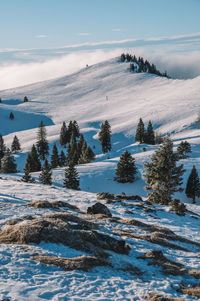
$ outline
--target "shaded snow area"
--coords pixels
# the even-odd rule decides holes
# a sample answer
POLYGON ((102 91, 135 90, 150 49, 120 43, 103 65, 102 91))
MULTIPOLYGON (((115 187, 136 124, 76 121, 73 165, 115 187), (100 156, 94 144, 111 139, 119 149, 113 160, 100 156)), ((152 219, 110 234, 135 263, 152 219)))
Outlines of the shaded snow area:
POLYGON ((181 300, 199 300, 180 291, 181 286, 199 285, 200 273, 200 199, 195 205, 186 197, 184 192, 175 195, 186 204, 187 210, 185 216, 181 216, 171 211, 169 207, 148 203, 147 193, 144 189, 145 185, 143 163, 149 160, 158 146, 138 145, 134 138, 140 116, 146 125, 151 119, 154 130, 173 139, 175 151, 179 143, 186 140, 191 144, 192 152, 189 158, 180 161, 185 167, 183 189, 193 165, 200 170, 200 125, 196 122, 200 107, 199 101, 200 89, 200 77, 190 80, 174 80, 147 74, 135 74, 128 71, 129 64, 113 60, 88 67, 75 74, 53 80, 9 90, 1 91, 0 116, 1 120, 0 131, 7 146, 11 145, 14 135, 18 136, 22 149, 21 153, 15 154, 18 174, 0 174, 0 300, 7 298, 11 301, 38 300, 143 300, 152 293, 181 300), (37 128, 41 119, 45 123, 51 154, 54 143, 66 153, 66 149, 59 146, 59 133, 63 121, 77 120, 84 137, 95 153, 96 159, 90 163, 77 166, 80 179, 80 192, 63 188, 64 168, 53 169, 53 186, 39 184, 39 173, 31 173, 37 183, 25 183, 21 181, 26 157, 37 137, 37 128), (135 157, 137 169, 137 178, 134 183, 121 184, 114 181, 116 166, 120 156, 126 149, 135 157), (112 133, 112 151, 107 154, 102 154, 101 146, 98 140, 98 133, 101 123, 106 120, 110 122, 112 133), (87 214, 87 208, 99 201, 108 207, 113 217, 87 214), (88 268, 77 267, 72 259, 77 258, 93 265, 88 268), (100 198, 97 193, 107 192, 114 195, 109 199, 104 196, 100 198), (53 256, 67 260, 58 264, 53 256), (39 201, 45 205, 37 207, 34 202, 39 201), (15 117, 12 121, 8 118, 11 111, 15 117), (126 198, 131 195, 137 195, 142 198, 126 198), (23 97, 28 96, 29 101, 24 104, 23 97), (92 262, 94 256, 100 262, 92 262))

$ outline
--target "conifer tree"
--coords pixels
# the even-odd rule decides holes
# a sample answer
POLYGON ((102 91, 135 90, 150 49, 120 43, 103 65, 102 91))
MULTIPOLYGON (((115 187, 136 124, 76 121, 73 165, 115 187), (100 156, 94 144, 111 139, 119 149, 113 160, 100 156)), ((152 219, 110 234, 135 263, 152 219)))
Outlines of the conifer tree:
POLYGON ((11 151, 15 153, 19 152, 21 149, 20 143, 18 137, 15 135, 13 139, 13 141, 11 147, 11 151))
POLYGON ((28 102, 28 99, 26 95, 24 98, 24 102, 28 102))
POLYGON ((65 152, 61 151, 59 159, 59 166, 62 167, 67 165, 67 158, 64 153, 65 152))
POLYGON ((150 201, 163 204, 168 204, 171 200, 172 195, 176 192, 180 192, 184 190, 179 186, 182 185, 182 176, 184 172, 183 165, 176 166, 177 160, 177 155, 173 151, 173 143, 168 137, 164 142, 162 146, 157 150, 156 150, 151 159, 151 162, 147 162, 144 166, 146 170, 146 174, 144 175, 146 179, 147 186, 145 188, 152 191, 148 196, 150 201))
POLYGON ((148 144, 153 145, 155 144, 155 136, 152 125, 151 121, 149 121, 146 132, 145 133, 144 138, 144 142, 148 144))
POLYGON ((4 173, 16 173, 17 171, 17 166, 15 162, 15 160, 12 154, 11 153, 9 148, 8 147, 3 158, 1 162, 1 172, 4 173))
POLYGON ((177 149, 177 154, 178 152, 179 159, 184 159, 189 157, 188 154, 191 153, 191 146, 189 142, 185 141, 183 142, 182 140, 177 149))
POLYGON ((135 137, 135 141, 140 142, 138 143, 143 143, 144 141, 144 135, 145 133, 144 124, 142 120, 142 118, 140 118, 137 128, 135 137))
POLYGON ((44 164, 41 172, 39 176, 39 179, 40 183, 47 185, 51 185, 52 183, 52 174, 50 166, 47 159, 45 159, 44 162, 44 164))
POLYGON ((65 187, 69 189, 80 190, 79 185, 79 178, 78 173, 74 165, 73 164, 69 164, 69 165, 65 170, 65 174, 64 183, 63 181, 64 187, 65 187))
POLYGON ((103 123, 101 124, 101 128, 99 134, 99 140, 102 146, 102 152, 104 153, 108 153, 106 152, 111 151, 111 127, 108 121, 106 119, 105 123, 103 123))
POLYGON ((5 146, 3 137, 0 133, 0 161, 2 159, 4 155, 6 150, 6 146, 5 146))
POLYGON ((39 157, 43 160, 45 159, 45 158, 49 153, 49 149, 48 142, 46 138, 47 134, 46 133, 46 129, 44 125, 43 121, 41 121, 38 128, 37 139, 37 140, 36 144, 39 157))
POLYGON ((14 119, 14 114, 11 112, 9 116, 9 119, 12 120, 14 119))
POLYGON ((123 62, 125 62, 126 58, 125 54, 123 52, 120 57, 120 61, 123 62))
POLYGON ((37 151, 35 145, 33 144, 31 151, 32 152, 29 152, 26 158, 25 169, 29 169, 30 172, 36 172, 41 170, 41 165, 37 151))
POLYGON ((65 122, 63 122, 60 132, 60 137, 59 139, 60 145, 66 147, 66 144, 70 142, 70 138, 68 129, 65 122))
POLYGON ((71 142, 70 143, 68 149, 68 154, 67 161, 68 159, 68 164, 72 164, 76 165, 78 162, 78 158, 79 160, 77 145, 76 140, 74 136, 74 134, 72 134, 71 142))
POLYGON ((193 203, 196 203, 196 197, 200 197, 200 183, 198 174, 196 169, 194 165, 193 166, 193 167, 187 181, 186 188, 185 192, 188 198, 192 198, 193 203))
POLYGON ((24 182, 33 183, 35 183, 35 179, 32 178, 30 174, 30 169, 28 165, 26 165, 26 167, 24 169, 24 174, 21 180, 24 182))
POLYGON ((55 168, 59 166, 59 158, 58 151, 56 145, 57 144, 54 144, 52 153, 51 158, 51 168, 55 168))
POLYGON ((115 174, 115 181, 122 183, 131 183, 135 181, 135 177, 137 169, 135 165, 135 160, 128 151, 125 151, 120 157, 120 159, 117 165, 116 171, 115 174))
POLYGON ((83 134, 80 134, 80 138, 77 145, 78 156, 80 157, 82 152, 83 143, 85 142, 83 134))

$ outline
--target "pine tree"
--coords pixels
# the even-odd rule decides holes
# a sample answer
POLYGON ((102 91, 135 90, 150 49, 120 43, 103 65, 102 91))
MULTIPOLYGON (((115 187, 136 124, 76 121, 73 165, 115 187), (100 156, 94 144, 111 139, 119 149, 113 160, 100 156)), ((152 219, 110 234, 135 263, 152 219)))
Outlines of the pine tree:
POLYGON ((12 120, 14 119, 14 114, 11 112, 9 116, 9 119, 12 120))
POLYGON ((145 134, 144 124, 142 120, 142 118, 140 118, 137 128, 135 137, 135 141, 140 142, 138 143, 143 143, 144 141, 144 132, 145 134))
POLYGON ((20 143, 18 137, 15 135, 13 139, 13 141, 11 147, 11 151, 15 153, 19 152, 21 149, 20 143))
POLYGON ((1 172, 4 173, 17 173, 17 166, 15 162, 15 160, 12 154, 11 153, 9 148, 7 148, 7 149, 1 163, 1 172))
POLYGON ((130 63, 130 67, 129 68, 130 72, 134 72, 135 68, 135 67, 133 63, 130 63))
POLYGON ((120 61, 123 62, 125 62, 126 58, 125 54, 123 52, 120 57, 120 61))
POLYGON ((26 165, 26 167, 24 169, 24 174, 21 180, 24 182, 33 183, 35 183, 35 179, 32 178, 30 174, 30 169, 28 165, 26 165))
POLYGON ((64 183, 63 181, 64 187, 65 187, 69 189, 80 190, 79 185, 79 178, 78 173, 74 165, 73 164, 69 164, 69 165, 65 170, 65 176, 64 183))
POLYGON ((180 192, 184 190, 179 187, 182 183, 182 176, 184 172, 183 165, 177 167, 176 164, 178 159, 176 154, 173 151, 173 143, 168 137, 164 142, 162 146, 157 150, 156 150, 151 159, 151 163, 147 162, 144 166, 146 170, 146 174, 144 175, 146 179, 147 186, 145 188, 152 191, 148 196, 150 201, 163 204, 168 204, 171 200, 171 196, 176 192, 180 192))
POLYGON ((47 185, 51 185, 52 183, 52 174, 50 166, 47 159, 45 159, 44 162, 44 164, 41 172, 39 176, 39 179, 40 183, 47 185))
POLYGON ((193 203, 196 203, 195 197, 200 197, 200 183, 198 174, 196 169, 194 165, 193 166, 193 167, 187 181, 186 188, 185 192, 188 198, 192 198, 193 203))
POLYGON ((60 145, 66 147, 66 144, 70 142, 70 137, 69 132, 68 130, 65 122, 63 122, 60 132, 60 137, 59 139, 60 145))
POLYGON ((37 149, 39 156, 43 161, 45 158, 49 153, 49 149, 48 142, 46 138, 46 129, 44 125, 43 121, 41 121, 38 128, 37 138, 37 142, 36 143, 37 149))
POLYGON ((153 145, 155 144, 155 136, 152 125, 151 121, 149 121, 147 128, 147 130, 144 135, 144 142, 148 144, 153 145))
POLYGON ((35 145, 33 145, 31 151, 32 152, 29 152, 26 158, 25 169, 29 169, 31 173, 32 172, 36 172, 41 170, 41 165, 37 151, 35 145))
POLYGON ((125 151, 120 157, 120 159, 117 165, 116 171, 115 174, 115 181, 122 183, 131 183, 135 181, 135 177, 137 169, 135 165, 135 160, 128 151, 125 151))
POLYGON ((111 127, 108 121, 106 119, 105 123, 103 123, 101 124, 101 128, 99 134, 99 140, 102 146, 102 152, 104 153, 108 153, 106 152, 111 151, 111 127))
POLYGON ((184 142, 182 141, 179 145, 177 149, 177 154, 178 152, 179 159, 184 159, 190 157, 187 154, 191 153, 191 146, 189 142, 185 141, 184 142))
POLYGON ((65 152, 61 151, 59 159, 59 166, 62 167, 67 165, 67 158, 64 153, 65 152))
POLYGON ((2 159, 4 155, 6 150, 6 146, 5 146, 3 137, 0 133, 0 161, 2 159))
POLYGON ((68 164, 71 164, 76 165, 78 162, 78 158, 79 160, 77 145, 76 140, 74 136, 74 134, 72 134, 72 138, 70 143, 68 147, 68 154, 67 161, 68 159, 68 164))
POLYGON ((58 151, 56 145, 57 144, 54 144, 52 153, 51 158, 51 168, 55 168, 59 166, 59 158, 58 151))
POLYGON ((24 102, 28 102, 28 99, 26 95, 24 98, 24 102))
POLYGON ((80 157, 81 155, 83 144, 85 142, 83 134, 80 134, 80 138, 78 142, 77 147, 78 156, 80 157))

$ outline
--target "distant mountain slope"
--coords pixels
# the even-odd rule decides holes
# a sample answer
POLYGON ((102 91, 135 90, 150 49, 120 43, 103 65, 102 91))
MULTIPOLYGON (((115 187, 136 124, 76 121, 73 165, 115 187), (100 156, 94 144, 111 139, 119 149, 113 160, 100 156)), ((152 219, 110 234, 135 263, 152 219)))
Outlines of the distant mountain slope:
POLYGON ((139 118, 141 116, 145 122, 151 119, 155 127, 163 133, 167 133, 178 132, 187 127, 195 121, 197 114, 200 109, 199 101, 200 89, 200 77, 190 80, 176 80, 164 78, 149 74, 133 74, 128 71, 129 63, 120 63, 117 58, 109 61, 85 68, 79 72, 65 77, 0 92, 0 96, 3 102, 0 106, 6 109, 11 109, 11 105, 5 103, 6 101, 14 99, 22 99, 26 95, 31 100, 25 104, 12 105, 12 111, 19 111, 29 113, 43 114, 51 118, 53 123, 57 124, 65 120, 75 119, 83 126, 88 126, 95 122, 101 122, 107 118, 110 122, 114 133, 124 132, 133 135, 139 118))

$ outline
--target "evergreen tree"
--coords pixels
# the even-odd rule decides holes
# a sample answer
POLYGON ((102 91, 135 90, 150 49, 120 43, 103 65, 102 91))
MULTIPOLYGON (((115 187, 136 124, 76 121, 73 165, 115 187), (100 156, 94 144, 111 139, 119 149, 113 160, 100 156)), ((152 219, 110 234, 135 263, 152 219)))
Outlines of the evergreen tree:
POLYGON ((35 145, 33 144, 31 151, 32 152, 29 152, 26 158, 25 168, 27 171, 27 169, 31 172, 36 172, 41 170, 41 165, 37 151, 35 145))
POLYGON ((68 154, 67 161, 68 159, 68 164, 71 164, 76 165, 78 162, 79 157, 78 154, 77 144, 75 138, 73 140, 73 134, 72 136, 72 140, 68 148, 68 154))
POLYGON ((50 166, 47 159, 45 159, 44 162, 44 164, 41 172, 39 176, 39 179, 40 183, 47 185, 51 185, 52 183, 52 174, 50 166))
POLYGON ((145 176, 147 185, 145 189, 153 191, 148 195, 150 201, 163 204, 168 204, 171 200, 171 196, 176 192, 180 192, 184 190, 179 187, 182 183, 182 176, 184 172, 183 165, 176 167, 177 159, 177 155, 173 151, 173 143, 168 137, 164 142, 162 146, 157 150, 156 150, 151 159, 151 163, 147 162, 144 166, 145 166, 146 172, 145 176))
POLYGON ((13 139, 13 141, 11 147, 11 151, 15 153, 20 151, 21 149, 21 148, 18 137, 15 135, 13 139))
POLYGON ((125 54, 123 52, 120 57, 120 61, 123 62, 125 62, 126 58, 125 54))
POLYGON ((22 178, 23 183, 24 182, 35 183, 35 179, 32 178, 30 174, 30 170, 28 164, 24 169, 24 174, 22 178))
POLYGON ((186 188, 185 192, 188 198, 192 198, 194 204, 195 203, 196 203, 195 197, 200 197, 200 183, 198 174, 196 169, 194 165, 193 166, 193 167, 187 181, 186 188))
POLYGON ((15 160, 12 154, 11 153, 9 148, 7 148, 7 149, 1 163, 1 172, 4 173, 17 173, 17 166, 15 162, 15 160))
POLYGON ((102 152, 104 153, 108 153, 106 152, 111 151, 111 127, 108 121, 106 119, 105 123, 103 123, 101 124, 101 128, 99 134, 99 140, 102 146, 102 152))
POLYGON ((26 95, 24 98, 24 102, 28 102, 28 99, 26 95))
POLYGON ((6 150, 6 146, 5 146, 3 137, 0 133, 0 161, 2 159, 4 155, 6 150))
POLYGON ((11 112, 9 116, 9 119, 12 120, 14 119, 14 114, 11 112))
POLYGON ((59 159, 59 166, 62 167, 67 165, 67 158, 64 153, 65 152, 61 151, 59 159))
POLYGON ((55 168, 58 167, 60 162, 59 161, 60 157, 59 159, 58 151, 56 145, 57 144, 54 144, 52 153, 51 158, 51 168, 55 168))
POLYGON ((182 141, 179 145, 177 149, 177 154, 178 152, 179 159, 184 159, 190 157, 187 154, 191 153, 191 146, 189 142, 185 141, 184 142, 182 141))
POLYGON ((152 125, 151 121, 149 121, 148 125, 147 130, 144 135, 144 142, 148 144, 154 145, 155 143, 155 136, 152 125))
POLYGON ((120 159, 117 165, 117 168, 115 174, 115 181, 122 183, 131 183, 135 181, 135 177, 137 169, 135 165, 135 160, 128 151, 125 151, 120 157, 120 159))
POLYGON ((69 132, 68 130, 65 122, 64 121, 60 131, 60 140, 59 138, 60 145, 66 147, 66 144, 70 142, 70 137, 69 132))
POLYGON ((80 138, 77 145, 78 156, 80 157, 82 152, 83 143, 85 142, 83 134, 80 134, 80 138))
POLYGON ((81 189, 79 187, 79 178, 78 173, 74 165, 73 164, 69 164, 69 165, 65 170, 65 178, 63 183, 64 185, 64 187, 71 189, 77 190, 81 189))
POLYGON ((144 141, 144 135, 145 133, 144 124, 142 120, 142 118, 140 118, 137 128, 135 137, 135 141, 140 142, 138 143, 143 143, 144 141))
POLYGON ((133 63, 130 63, 130 67, 129 68, 130 72, 134 72, 135 68, 135 67, 133 63))
POLYGON ((49 153, 49 149, 48 142, 46 138, 46 129, 44 125, 43 121, 41 121, 38 128, 37 138, 37 142, 36 143, 37 149, 39 156, 43 161, 45 158, 49 153))

